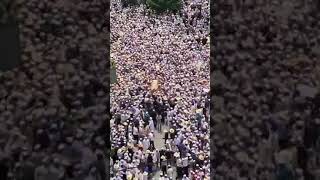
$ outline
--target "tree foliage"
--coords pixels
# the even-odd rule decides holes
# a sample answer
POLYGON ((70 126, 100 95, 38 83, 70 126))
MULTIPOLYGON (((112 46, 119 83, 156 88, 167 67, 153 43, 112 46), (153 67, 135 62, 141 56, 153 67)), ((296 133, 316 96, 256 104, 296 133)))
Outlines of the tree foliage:
POLYGON ((152 9, 159 13, 165 12, 167 11, 176 12, 180 9, 182 4, 181 0, 146 0, 147 6, 152 9))
POLYGON ((115 64, 114 60, 111 60, 110 75, 110 83, 112 84, 117 83, 117 79, 116 68, 116 62, 115 64))
POLYGON ((111 68, 116 68, 116 64, 114 60, 109 61, 111 62, 111 68))
POLYGON ((123 8, 124 7, 126 7, 138 5, 140 2, 140 0, 121 0, 123 8))

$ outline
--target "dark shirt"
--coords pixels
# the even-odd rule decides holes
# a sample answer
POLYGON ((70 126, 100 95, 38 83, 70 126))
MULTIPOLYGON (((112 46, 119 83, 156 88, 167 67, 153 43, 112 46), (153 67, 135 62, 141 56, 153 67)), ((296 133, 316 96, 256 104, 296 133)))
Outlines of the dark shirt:
POLYGON ((165 152, 165 150, 161 150, 159 151, 160 157, 164 155, 165 155, 166 150, 165 152))

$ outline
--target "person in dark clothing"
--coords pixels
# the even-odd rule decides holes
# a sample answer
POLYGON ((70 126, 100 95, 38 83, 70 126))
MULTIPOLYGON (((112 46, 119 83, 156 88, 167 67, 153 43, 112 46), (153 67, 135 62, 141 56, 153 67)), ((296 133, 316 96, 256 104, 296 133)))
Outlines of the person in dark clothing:
POLYGON ((166 130, 164 136, 165 144, 169 138, 169 134, 166 130))
POLYGON ((197 43, 200 44, 201 40, 201 38, 196 38, 197 43))
POLYGON ((168 102, 171 108, 174 108, 175 107, 175 103, 174 100, 170 99, 169 101, 168 99, 168 102))
POLYGON ((115 124, 118 125, 121 123, 121 117, 118 113, 115 118, 115 124))
POLYGON ((206 45, 207 41, 207 38, 203 38, 202 40, 202 44, 205 45, 206 45))
POLYGON ((175 130, 174 132, 170 132, 170 139, 174 139, 175 135, 175 130))
POLYGON ((153 139, 152 141, 151 139, 150 144, 149 150, 153 151, 154 149, 155 151, 155 147, 153 139))
POLYGON ((151 174, 153 171, 153 159, 151 154, 149 154, 147 158, 148 173, 151 174))
POLYGON ((180 179, 183 175, 183 170, 182 163, 181 159, 177 159, 177 179, 180 179))
POLYGON ((111 151, 112 158, 115 163, 118 159, 117 153, 118 149, 117 147, 114 147, 111 151))
POLYGON ((183 175, 182 167, 177 167, 177 179, 181 178, 183 175))
MULTIPOLYGON (((166 158, 161 158, 162 160, 161 159, 160 164, 161 170, 163 174, 167 174, 167 162, 166 158)), ((163 157, 165 157, 164 155, 163 157)))
MULTIPOLYGON (((163 148, 161 149, 160 149, 159 153, 160 157, 163 156, 165 156, 166 152, 167 151, 163 148)), ((160 161, 162 161, 161 158, 160 161)))
POLYGON ((125 179, 123 180, 127 179, 127 174, 125 172, 122 176, 122 179, 125 179))
MULTIPOLYGON (((154 109, 153 108, 150 112, 149 110, 150 118, 151 116, 154 121, 155 124, 156 122, 156 113, 154 109)), ((156 124, 155 125, 156 127, 156 124)))

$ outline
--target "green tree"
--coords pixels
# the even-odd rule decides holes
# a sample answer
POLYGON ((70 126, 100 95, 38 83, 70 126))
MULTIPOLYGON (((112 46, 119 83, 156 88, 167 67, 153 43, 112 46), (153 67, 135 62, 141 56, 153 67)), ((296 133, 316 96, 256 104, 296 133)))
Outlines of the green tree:
POLYGON ((112 84, 117 83, 117 78, 116 69, 116 65, 114 61, 112 60, 111 60, 110 75, 110 83, 112 84))
POLYGON ((121 0, 123 8, 124 7, 126 7, 138 5, 140 2, 139 0, 121 0))
POLYGON ((181 0, 146 0, 146 2, 147 6, 158 13, 161 13, 167 11, 175 12, 179 11, 182 5, 182 4, 181 0))

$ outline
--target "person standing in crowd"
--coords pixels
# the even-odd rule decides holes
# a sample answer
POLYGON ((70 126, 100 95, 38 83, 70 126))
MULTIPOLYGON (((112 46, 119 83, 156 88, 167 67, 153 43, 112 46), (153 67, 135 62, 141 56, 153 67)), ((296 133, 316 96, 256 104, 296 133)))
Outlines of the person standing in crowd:
POLYGON ((187 157, 183 157, 185 158, 182 158, 182 170, 183 174, 187 175, 188 177, 189 175, 189 170, 188 172, 189 166, 188 158, 187 157))
POLYGON ((168 168, 167 172, 169 177, 174 177, 174 173, 173 175, 174 171, 173 169, 170 164, 169 166, 168 164, 168 168))
POLYGON ((183 175, 183 166, 181 158, 178 158, 176 163, 177 167, 177 178, 181 178, 183 175))
POLYGON ((164 140, 166 144, 168 139, 169 138, 169 134, 167 130, 164 130, 164 140))
POLYGON ((162 131, 162 127, 163 121, 162 123, 162 118, 161 114, 157 114, 156 118, 157 124, 156 122, 157 126, 157 129, 160 133, 162 131))
POLYGON ((160 164, 161 170, 163 174, 167 174, 167 167, 168 163, 167 165, 167 160, 166 156, 162 155, 164 156, 161 156, 160 160, 160 164))

